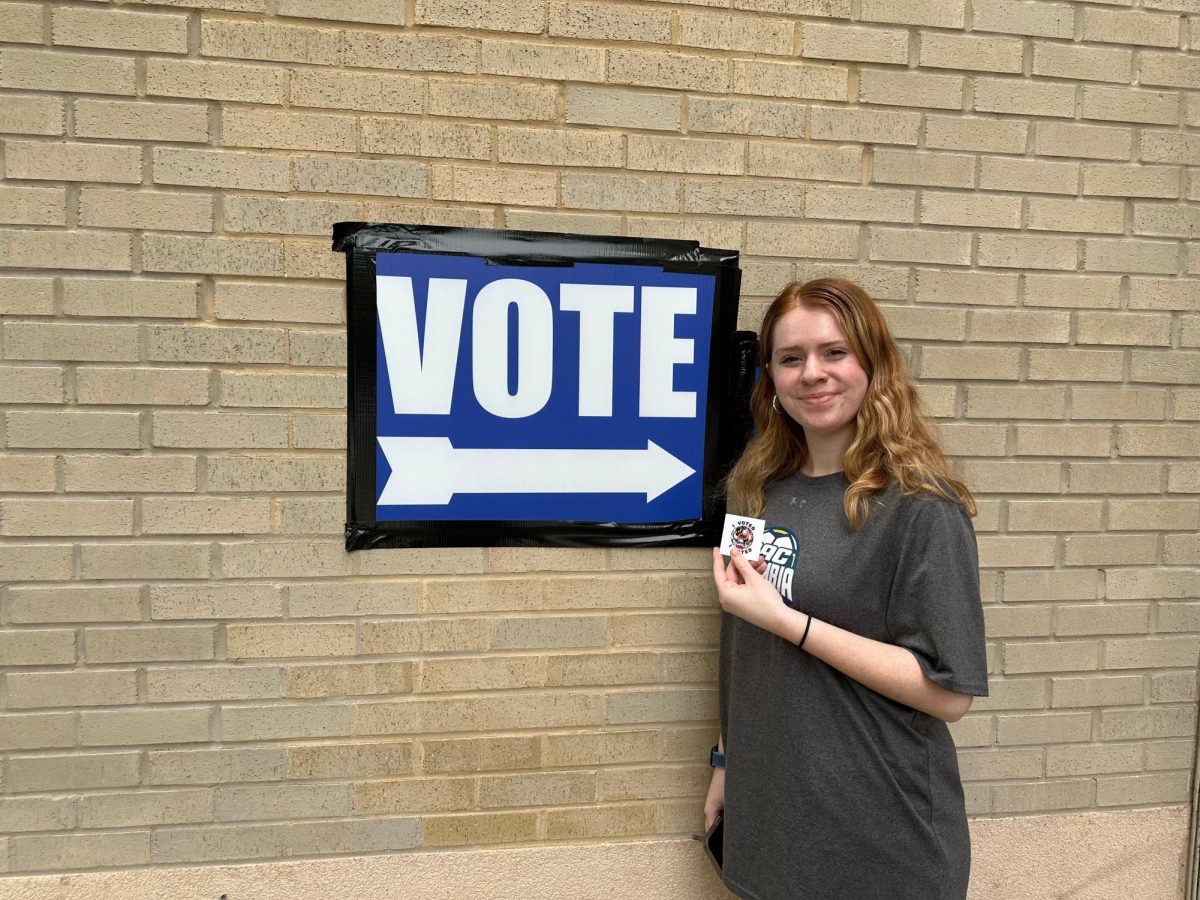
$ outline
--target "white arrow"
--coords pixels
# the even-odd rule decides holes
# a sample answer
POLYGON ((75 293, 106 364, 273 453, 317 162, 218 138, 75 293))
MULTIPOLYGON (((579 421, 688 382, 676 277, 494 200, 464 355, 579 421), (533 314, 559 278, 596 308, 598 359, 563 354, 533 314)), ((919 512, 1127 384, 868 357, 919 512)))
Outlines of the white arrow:
POLYGON ((446 505, 455 493, 488 494, 530 493, 644 493, 648 503, 695 472, 691 467, 649 440, 644 450, 514 449, 455 449, 447 437, 381 437, 377 438, 392 470, 378 503, 382 505, 446 505))

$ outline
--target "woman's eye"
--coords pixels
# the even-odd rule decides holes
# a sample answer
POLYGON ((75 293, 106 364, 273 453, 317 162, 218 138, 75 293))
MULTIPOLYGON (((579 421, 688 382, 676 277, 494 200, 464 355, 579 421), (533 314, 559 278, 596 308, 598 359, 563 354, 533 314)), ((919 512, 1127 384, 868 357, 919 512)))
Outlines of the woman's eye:
POLYGON ((836 348, 829 351, 827 355, 831 357, 839 358, 846 355, 846 351, 841 348, 836 348))

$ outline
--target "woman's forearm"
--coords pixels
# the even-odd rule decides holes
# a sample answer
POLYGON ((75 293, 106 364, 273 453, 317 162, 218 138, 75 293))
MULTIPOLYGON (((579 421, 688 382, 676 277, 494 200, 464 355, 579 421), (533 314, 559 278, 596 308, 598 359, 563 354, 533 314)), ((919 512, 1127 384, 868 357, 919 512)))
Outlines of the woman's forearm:
MULTIPOLYGON (((913 653, 903 647, 867 638, 817 619, 813 619, 802 649, 856 681, 886 697, 948 722, 956 721, 966 713, 972 702, 971 696, 945 689, 926 677, 913 653)), ((786 616, 780 621, 784 628, 776 634, 793 643, 799 643, 807 623, 807 614, 785 607, 786 616)))

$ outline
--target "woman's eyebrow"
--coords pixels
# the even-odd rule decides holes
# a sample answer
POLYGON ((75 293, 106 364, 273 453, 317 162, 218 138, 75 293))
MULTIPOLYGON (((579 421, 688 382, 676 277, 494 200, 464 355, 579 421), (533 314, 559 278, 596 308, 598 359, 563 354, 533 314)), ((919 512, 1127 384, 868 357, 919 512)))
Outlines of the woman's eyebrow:
MULTIPOLYGON (((824 342, 816 345, 816 349, 821 350, 832 346, 843 345, 847 342, 841 340, 833 340, 824 342)), ((798 345, 788 345, 775 348, 774 352, 801 351, 804 349, 798 345)))

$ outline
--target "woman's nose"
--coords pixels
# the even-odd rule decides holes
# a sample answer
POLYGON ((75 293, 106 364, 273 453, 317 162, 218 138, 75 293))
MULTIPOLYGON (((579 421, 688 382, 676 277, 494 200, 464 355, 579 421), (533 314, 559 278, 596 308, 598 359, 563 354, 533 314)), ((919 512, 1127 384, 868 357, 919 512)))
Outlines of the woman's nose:
POLYGON ((824 373, 819 360, 814 356, 810 356, 805 360, 801 375, 805 381, 817 381, 824 377, 824 373))

